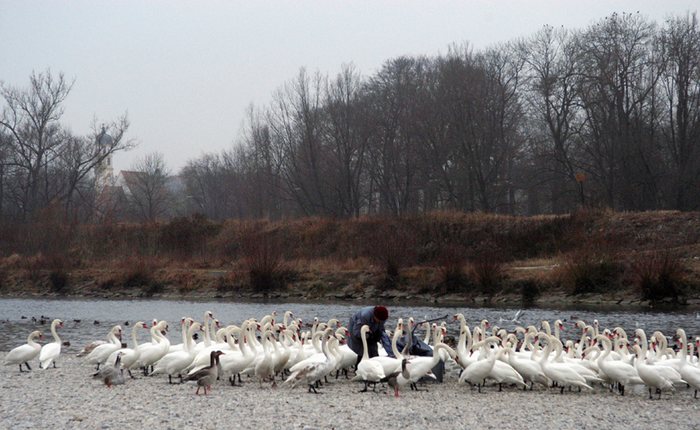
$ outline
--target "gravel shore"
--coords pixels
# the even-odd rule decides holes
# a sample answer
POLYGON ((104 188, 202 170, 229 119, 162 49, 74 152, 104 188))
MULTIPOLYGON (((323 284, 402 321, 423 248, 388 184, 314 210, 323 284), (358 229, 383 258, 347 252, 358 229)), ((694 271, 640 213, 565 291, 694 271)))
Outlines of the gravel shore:
MULTIPOLYGON (((169 385, 165 376, 140 377, 109 389, 89 376, 94 368, 73 356, 61 354, 57 369, 38 370, 38 363, 32 362, 33 372, 19 374, 17 366, 0 366, 0 386, 2 397, 0 404, 0 428, 15 429, 99 429, 122 428, 175 429, 195 428, 200 429, 246 428, 265 429, 369 429, 393 426, 403 429, 472 429, 518 429, 527 428, 550 429, 651 428, 696 429, 700 427, 700 399, 693 399, 693 391, 684 389, 676 393, 663 395, 661 400, 648 400, 644 387, 638 387, 622 397, 599 387, 592 393, 564 392, 541 389, 526 393, 511 387, 499 393, 496 387, 488 387, 480 395, 476 390, 457 383, 457 370, 447 372, 444 384, 425 384, 429 391, 413 392, 406 388, 398 399, 378 386, 377 392, 357 393, 363 384, 334 379, 320 390, 321 394, 308 394, 305 387, 272 389, 268 383, 261 388, 257 382, 244 379, 242 387, 231 387, 226 381, 219 381, 208 396, 196 396, 193 384, 169 385)), ((7 353, 0 353, 1 361, 7 353)))

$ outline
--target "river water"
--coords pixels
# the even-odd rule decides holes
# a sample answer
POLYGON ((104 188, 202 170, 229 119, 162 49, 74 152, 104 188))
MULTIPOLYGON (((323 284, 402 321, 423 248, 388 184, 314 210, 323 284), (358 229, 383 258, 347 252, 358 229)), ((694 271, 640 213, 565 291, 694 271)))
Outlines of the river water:
MULTIPOLYGON (((276 320, 281 321, 284 311, 291 310, 299 318, 308 323, 316 317, 323 321, 335 317, 346 325, 349 318, 361 306, 354 304, 303 303, 244 303, 213 301, 132 300, 72 300, 0 299, 0 351, 6 351, 25 342, 28 334, 35 329, 43 331, 45 338, 44 342, 51 341, 50 322, 53 318, 61 318, 65 323, 64 329, 58 330, 62 340, 71 343, 62 351, 74 354, 90 341, 105 338, 112 325, 120 324, 125 332, 124 342, 131 343, 130 332, 134 322, 141 320, 148 322, 155 319, 168 321, 170 329, 168 336, 172 343, 180 343, 179 321, 184 316, 191 316, 201 321, 206 311, 212 311, 222 325, 240 324, 243 319, 254 317, 259 319, 275 310, 279 313, 276 320), (47 322, 41 323, 42 315, 47 322)), ((563 309, 525 309, 519 320, 521 325, 538 325, 543 320, 563 319, 566 328, 561 338, 578 337, 581 333, 573 328, 573 322, 579 318, 589 323, 597 318, 602 328, 623 327, 631 338, 635 328, 642 328, 649 333, 659 329, 668 336, 674 335, 677 327, 685 328, 689 338, 700 335, 700 319, 695 312, 649 312, 609 309, 601 310, 563 309)), ((485 318, 494 324, 512 331, 516 324, 511 321, 517 309, 487 308, 411 306, 391 306, 387 327, 392 327, 400 316, 406 319, 411 316, 419 320, 449 315, 449 334, 456 334, 459 326, 451 321, 451 316, 458 312, 464 313, 470 327, 485 318)), ((142 329, 138 339, 146 340, 146 332, 142 329)))

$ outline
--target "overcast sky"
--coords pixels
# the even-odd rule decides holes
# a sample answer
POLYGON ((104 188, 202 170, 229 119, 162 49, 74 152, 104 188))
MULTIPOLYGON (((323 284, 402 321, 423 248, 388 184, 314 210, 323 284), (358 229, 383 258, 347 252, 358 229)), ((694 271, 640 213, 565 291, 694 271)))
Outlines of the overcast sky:
POLYGON ((297 75, 300 68, 335 75, 344 63, 353 63, 364 76, 374 73, 384 61, 397 56, 446 53, 449 44, 467 42, 478 49, 533 33, 546 24, 580 29, 616 11, 639 12, 661 23, 666 17, 698 10, 697 0, 623 0, 593 1, 589 0, 417 1, 398 0, 344 1, 321 0, 313 1, 173 1, 138 0, 128 1, 73 0, 69 1, 0 0, 0 78, 5 84, 26 87, 31 71, 53 70, 76 80, 65 106, 64 124, 77 134, 86 134, 93 117, 110 121, 127 111, 131 124, 129 136, 138 140, 138 148, 114 157, 115 170, 128 169, 136 158, 155 151, 162 152, 168 165, 175 173, 189 159, 231 147, 238 135, 248 105, 265 106, 276 88, 297 75))

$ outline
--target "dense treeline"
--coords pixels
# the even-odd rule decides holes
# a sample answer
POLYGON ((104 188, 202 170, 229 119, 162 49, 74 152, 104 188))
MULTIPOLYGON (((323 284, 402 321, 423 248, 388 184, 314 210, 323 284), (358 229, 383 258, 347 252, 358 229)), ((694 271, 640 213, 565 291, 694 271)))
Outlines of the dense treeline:
POLYGON ((481 51, 455 45, 448 54, 431 57, 402 57, 389 60, 373 76, 363 77, 350 65, 333 78, 303 71, 279 90, 270 105, 260 109, 251 108, 240 144, 234 150, 204 156, 189 163, 182 173, 197 210, 212 218, 245 217, 284 217, 306 215, 353 217, 363 213, 402 214, 444 209, 522 214, 567 212, 583 204, 623 210, 673 209, 692 210, 700 206, 700 33, 695 15, 671 18, 659 25, 637 14, 612 15, 580 31, 546 27, 530 37, 481 51))
MULTIPOLYGON (((700 205, 700 30, 695 14, 670 18, 658 24, 636 14, 613 15, 581 30, 545 27, 532 36, 479 51, 455 44, 444 56, 391 58, 374 75, 364 76, 348 64, 333 78, 303 70, 275 93, 270 105, 249 109, 244 129, 234 149, 193 159, 179 173, 185 187, 167 189, 167 169, 158 153, 146 157, 131 179, 132 219, 151 221, 196 212, 216 221, 229 218, 356 217, 366 214, 407 215, 439 209, 517 214, 564 213, 585 205, 621 210, 675 209, 696 211, 700 205)), ((72 84, 47 72, 31 75, 28 89, 0 86, 0 220, 33 221, 60 213, 78 222, 104 218, 107 213, 101 180, 110 155, 134 145, 123 137, 129 125, 125 117, 103 127, 94 126, 91 136, 76 136, 59 122, 72 84)))

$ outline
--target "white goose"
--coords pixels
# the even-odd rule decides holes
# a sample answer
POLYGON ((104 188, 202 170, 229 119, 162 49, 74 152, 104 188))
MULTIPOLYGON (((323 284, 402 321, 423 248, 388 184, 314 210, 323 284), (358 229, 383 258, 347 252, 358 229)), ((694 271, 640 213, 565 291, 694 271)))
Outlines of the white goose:
POLYGON ((34 342, 34 339, 39 339, 43 338, 41 331, 32 331, 27 338, 27 343, 17 347, 12 350, 6 355, 4 363, 6 365, 10 365, 19 364, 19 368, 20 372, 23 372, 22 368, 22 364, 25 364, 28 370, 32 370, 28 362, 38 356, 42 348, 40 344, 34 342))
POLYGON ((55 360, 59 357, 61 350, 61 340, 56 331, 57 328, 63 328, 63 321, 59 319, 53 319, 51 326, 51 331, 54 341, 43 346, 40 352, 39 357, 40 364, 42 369, 46 369, 53 364, 53 367, 56 368, 55 360))
POLYGON ((122 345, 121 343, 122 329, 120 325, 115 325, 110 330, 108 337, 108 343, 103 344, 96 347, 88 354, 85 360, 90 364, 96 364, 96 370, 99 370, 101 364, 103 364, 112 353, 121 349, 122 345))

